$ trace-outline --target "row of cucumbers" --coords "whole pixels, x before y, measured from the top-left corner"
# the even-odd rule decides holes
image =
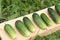
[[[30,36],[30,34],[31,32],[35,32],[36,30],[35,26],[33,24],[31,21],[28,17],[25,17],[23,18],[23,22],[22,21],[18,20],[15,22],[16,29],[19,31],[22,35],[24,35],[24,36]],[[33,18],[33,20],[37,26],[39,26],[39,28],[41,28],[41,29],[46,29],[47,28],[47,26],[51,26],[52,24],[51,20],[47,16],[46,14],[42,13],[40,16],[37,13],[33,13],[32,18]],[[55,7],[56,10],[53,10],[52,8],[48,8],[48,12],[50,16],[53,19],[54,22],[58,24],[60,23],[60,17],[59,16],[60,15],[60,8],[59,7],[60,7],[60,5],[57,5]],[[16,38],[17,37],[16,31],[12,28],[12,26],[8,24],[5,24],[4,29],[8,35],[12,38]],[[58,11],[56,12],[56,11]],[[57,14],[57,13],[59,13]],[[59,15],[58,14],[59,14]]]

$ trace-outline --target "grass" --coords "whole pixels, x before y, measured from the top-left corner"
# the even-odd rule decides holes
[[[9,20],[14,19],[21,16],[32,13],[33,12],[46,8],[60,3],[60,1],[58,0],[1,0],[0,3],[1,7],[0,5],[0,22],[8,21]]]
[[[58,31],[53,33],[49,35],[45,36],[42,37],[38,35],[39,36],[36,36],[35,40],[60,40],[60,30]]]

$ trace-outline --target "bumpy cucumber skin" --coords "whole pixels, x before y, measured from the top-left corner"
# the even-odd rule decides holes
[[[55,5],[55,8],[58,14],[60,15],[60,4],[56,4],[58,5]]]
[[[51,8],[48,8],[48,12],[54,22],[59,24],[60,22],[60,18],[56,12]]]
[[[26,27],[22,21],[18,20],[15,22],[16,27],[20,33],[24,36],[29,36],[30,34],[30,32]]]
[[[46,29],[47,27],[43,20],[41,18],[37,13],[34,13],[32,16],[35,23],[42,29]]]
[[[35,26],[33,24],[29,18],[28,17],[24,17],[23,20],[24,23],[31,32],[35,32],[36,30]]]
[[[43,13],[40,15],[43,21],[49,26],[53,25],[52,24],[52,23],[49,18],[48,18],[46,14]]]
[[[13,29],[11,25],[7,24],[5,24],[4,29],[9,36],[14,39],[14,37],[15,39],[17,35],[15,30]]]

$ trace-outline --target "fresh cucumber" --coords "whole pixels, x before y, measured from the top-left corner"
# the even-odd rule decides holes
[[[48,12],[50,16],[53,20],[55,23],[60,23],[60,18],[56,12],[56,10],[55,12],[52,8],[48,8]]]
[[[35,23],[42,29],[46,29],[47,27],[43,20],[41,18],[37,13],[34,13],[32,16]]]
[[[29,18],[28,17],[24,17],[23,20],[24,23],[31,32],[35,32],[36,30],[35,26],[33,24]]]
[[[22,21],[18,20],[15,22],[16,27],[20,33],[24,36],[29,36],[30,34],[30,32],[26,27]]]
[[[55,5],[55,8],[58,14],[60,15],[60,4],[56,4],[58,5]]]
[[[11,25],[7,24],[5,24],[4,29],[9,36],[14,39],[14,37],[15,39],[17,35],[15,30],[13,29]]]
[[[52,24],[52,23],[49,18],[48,18],[46,14],[43,13],[40,15],[43,21],[49,26],[53,25]]]

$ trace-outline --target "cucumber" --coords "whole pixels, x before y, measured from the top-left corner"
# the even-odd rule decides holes
[[[49,26],[53,25],[52,24],[52,23],[48,17],[46,16],[48,15],[46,15],[43,13],[40,15],[43,21]]]
[[[26,26],[31,32],[35,32],[36,30],[35,26],[33,24],[29,18],[28,17],[25,17],[24,16],[23,21]]]
[[[60,15],[60,4],[56,4],[58,5],[55,5],[55,8],[58,14]]]
[[[48,12],[51,17],[55,23],[60,23],[60,18],[56,12],[56,10],[55,12],[52,8],[48,8]]]
[[[15,22],[16,27],[20,33],[24,36],[30,36],[30,32],[26,27],[22,21],[18,20]]]
[[[15,30],[13,29],[11,25],[7,24],[5,24],[4,29],[5,31],[11,38],[15,39],[17,35]]]
[[[46,29],[47,27],[43,20],[41,18],[37,13],[34,13],[32,16],[35,23],[42,29]]]

